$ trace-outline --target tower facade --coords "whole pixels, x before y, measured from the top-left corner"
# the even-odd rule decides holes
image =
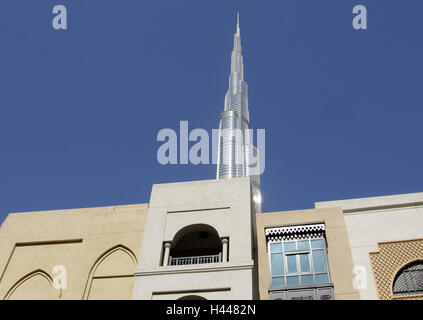
[[[248,103],[248,86],[244,79],[244,71],[239,22],[239,13],[238,15],[236,32],[234,35],[234,46],[231,57],[231,72],[229,78],[229,87],[225,97],[224,110],[220,116],[219,127],[219,139],[217,169],[217,179],[227,179],[241,177],[251,177],[252,191],[256,212],[261,212],[260,172],[258,158],[258,150],[253,144],[253,135],[250,126]]]
[[[255,215],[252,209],[251,183],[249,178],[236,178],[238,179],[211,180],[153,185],[143,236],[139,262],[134,272],[134,286],[132,298],[136,300],[185,299],[232,299],[249,300],[257,298],[257,286],[255,264]]]

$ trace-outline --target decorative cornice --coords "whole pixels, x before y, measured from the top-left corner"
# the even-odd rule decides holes
[[[134,275],[137,276],[147,276],[169,274],[192,273],[197,273],[222,271],[243,270],[253,269],[255,263],[253,262],[247,264],[239,265],[230,265],[226,262],[223,263],[207,264],[209,266],[203,265],[202,266],[196,265],[174,266],[166,266],[159,269],[149,271],[145,271],[135,270]]]
[[[302,238],[306,236],[315,236],[313,237],[323,236],[325,232],[325,224],[321,223],[319,224],[310,224],[304,225],[290,226],[271,228],[266,228],[266,237],[268,241],[271,240],[294,239]]]

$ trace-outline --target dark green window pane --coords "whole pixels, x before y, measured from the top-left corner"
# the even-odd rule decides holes
[[[271,253],[276,252],[281,252],[282,250],[282,243],[270,243],[270,251]]]
[[[301,273],[304,273],[311,272],[310,267],[309,256],[308,252],[307,254],[299,254],[300,260]]]
[[[296,242],[292,241],[294,242],[285,242],[284,245],[285,252],[289,252],[296,251]]]
[[[296,259],[296,255],[288,255],[286,256],[287,260],[288,273],[290,274],[294,274],[298,273],[297,268]]]
[[[324,240],[322,239],[314,239],[316,240],[311,240],[311,243],[312,249],[317,249],[322,248],[323,250],[324,246]]]
[[[314,280],[313,275],[305,275],[301,276],[301,284],[304,285],[309,285],[314,284]]]
[[[324,250],[313,250],[312,253],[313,262],[314,272],[316,273],[323,272],[327,272],[327,265],[326,261],[325,252]]]
[[[318,284],[322,284],[329,283],[329,277],[327,273],[323,273],[325,274],[316,274],[315,276],[317,285]]]
[[[275,254],[271,254],[271,266],[272,276],[279,275],[283,275],[284,273],[283,254],[281,253],[273,253]]]
[[[285,281],[284,277],[273,277],[272,280],[272,287],[281,287],[285,286]]]
[[[311,249],[309,247],[309,241],[307,240],[302,240],[304,241],[299,241],[297,242],[298,250],[307,250]]]
[[[299,285],[299,276],[287,276],[286,278],[286,282],[287,286]]]

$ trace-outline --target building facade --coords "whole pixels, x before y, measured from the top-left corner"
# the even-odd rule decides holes
[[[255,241],[254,235],[255,212],[251,209],[250,182],[248,178],[165,184],[153,186],[141,251],[141,255],[150,258],[140,260],[134,272],[135,279],[133,299],[171,299],[199,295],[207,299],[256,299],[253,250]]]
[[[10,214],[0,227],[0,299],[131,299],[133,285],[134,269],[138,263],[148,206],[147,204],[123,206],[37,212]]]
[[[250,177],[153,185],[149,204],[8,214],[0,229],[0,299],[194,299],[279,300],[338,299],[423,299],[423,193],[315,203],[314,209],[256,214]]]
[[[361,299],[422,299],[423,290],[423,193],[408,194],[325,202],[319,202],[315,204],[316,208],[326,208],[337,207],[342,209],[350,244],[351,251],[356,273],[362,276],[366,285],[358,284]]]

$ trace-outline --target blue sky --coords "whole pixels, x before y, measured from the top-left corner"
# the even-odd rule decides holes
[[[423,191],[423,159],[422,142],[423,94],[422,85],[423,63],[422,19],[423,3],[415,0],[393,1],[286,0],[282,1],[184,0],[149,1],[127,0],[46,0],[42,1],[1,0],[0,8],[0,222],[10,212],[31,211],[128,204],[148,202],[152,184],[215,178],[215,165],[182,165],[162,166],[156,161],[157,134],[163,127],[178,130],[180,120],[188,120],[190,128],[217,129],[227,86],[236,12],[240,12],[245,74],[248,83],[251,127],[266,129],[266,169],[262,177],[263,207],[264,212],[312,208],[315,201],[322,201]],[[368,12],[368,30],[357,31],[352,28],[352,7],[357,4],[366,4]],[[51,25],[53,5],[64,4],[68,11],[68,30],[54,30]]]

